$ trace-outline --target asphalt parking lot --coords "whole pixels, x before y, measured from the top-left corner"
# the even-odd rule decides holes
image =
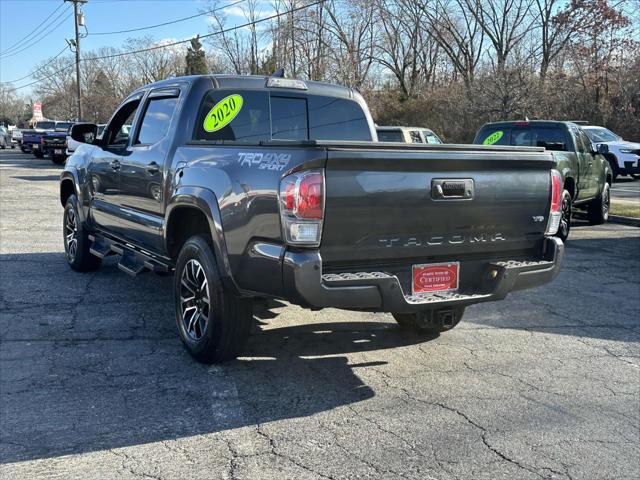
[[[7,479],[61,478],[250,479],[380,478],[391,479],[638,479],[640,473],[640,228],[612,224],[596,227],[577,223],[572,230],[563,271],[553,285],[512,295],[502,302],[471,307],[459,327],[437,338],[426,339],[399,331],[390,315],[329,310],[312,312],[276,303],[258,309],[246,356],[226,365],[206,366],[195,363],[182,347],[173,323],[172,278],[147,274],[133,279],[120,272],[113,261],[106,261],[97,273],[74,274],[65,264],[61,232],[62,212],[56,187],[60,166],[13,151],[0,151],[0,302],[0,477]]]
[[[613,184],[611,197],[614,202],[622,203],[630,205],[640,206],[640,180],[637,180],[630,177],[619,177]]]

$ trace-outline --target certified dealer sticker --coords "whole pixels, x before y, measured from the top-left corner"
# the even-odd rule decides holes
[[[419,265],[414,265],[412,269],[412,288],[413,294],[424,293],[431,293],[449,291],[457,291],[459,282],[459,262],[446,263]]]

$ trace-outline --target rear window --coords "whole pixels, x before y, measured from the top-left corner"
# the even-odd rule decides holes
[[[202,141],[255,143],[271,140],[329,140],[372,141],[367,119],[360,105],[352,100],[312,95],[304,96],[289,96],[258,90],[212,90],[206,94],[199,110],[193,139]]]
[[[70,129],[74,124],[71,122],[59,122],[55,124],[55,129],[59,131],[66,131]]]
[[[54,129],[55,127],[55,122],[51,122],[46,121],[42,122],[37,122],[34,127],[36,129]]]
[[[399,130],[378,130],[377,132],[378,140],[381,142],[404,142],[403,132]]]
[[[478,144],[493,145],[532,146],[544,147],[548,150],[561,151],[567,151],[568,147],[567,135],[562,128],[546,127],[525,126],[521,127],[499,127],[484,129],[481,130],[474,143]]]

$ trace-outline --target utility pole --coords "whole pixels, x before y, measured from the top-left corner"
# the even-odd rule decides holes
[[[80,25],[84,25],[84,17],[81,11],[78,10],[78,6],[87,3],[88,0],[64,0],[64,3],[68,1],[73,3],[74,7],[75,43],[76,71],[76,87],[77,101],[78,121],[82,121],[83,116],[81,92],[80,73],[80,34],[79,29]]]

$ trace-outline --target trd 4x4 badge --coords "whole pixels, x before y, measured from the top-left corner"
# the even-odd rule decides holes
[[[291,159],[291,154],[270,153],[252,152],[238,152],[238,162],[241,166],[252,167],[256,167],[259,169],[264,169],[278,171],[283,171],[289,163]]]

